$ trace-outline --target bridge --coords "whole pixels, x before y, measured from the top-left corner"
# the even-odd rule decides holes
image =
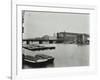
[[[73,43],[80,44],[78,43],[83,44],[89,44],[89,39],[88,41],[89,36],[85,34],[74,34],[76,35],[70,34],[71,35],[67,34],[65,35],[67,36],[61,37],[57,37],[56,39],[44,38],[34,38],[24,39],[22,40],[23,44],[25,42],[27,44],[29,44],[35,42],[39,42],[37,43],[42,44],[43,42],[47,42],[51,44],[54,43],[71,43],[71,44]],[[69,36],[70,36],[70,37],[69,38]]]
[[[32,42],[39,42],[39,44],[42,44],[44,42],[49,42],[50,44],[62,41],[64,40],[53,39],[55,40],[45,39],[23,39],[22,41],[27,43],[25,44],[30,44]]]

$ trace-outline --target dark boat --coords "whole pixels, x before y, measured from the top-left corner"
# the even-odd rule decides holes
[[[42,54],[38,54],[34,56],[24,55],[23,58],[23,63],[26,64],[30,65],[34,67],[39,67],[44,66],[48,64],[53,63],[54,59],[54,57]]]

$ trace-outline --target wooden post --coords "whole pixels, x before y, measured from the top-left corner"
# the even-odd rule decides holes
[[[39,44],[42,44],[42,41],[39,41]]]
[[[30,41],[29,42],[27,39],[26,44],[29,44]]]

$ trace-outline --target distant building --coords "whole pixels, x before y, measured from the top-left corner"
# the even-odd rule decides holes
[[[88,41],[89,35],[88,34],[74,33],[64,32],[61,32],[57,33],[57,39],[60,41],[62,41],[66,43],[87,43]]]
[[[45,36],[41,37],[41,39],[48,40],[49,40],[49,36],[47,35],[43,35]]]
[[[47,40],[56,40],[58,38],[54,35],[52,36],[46,35],[45,34],[42,38],[42,39]]]
[[[57,38],[56,32],[55,34],[54,32],[53,36],[49,36],[49,40],[56,40]]]
[[[58,38],[54,36],[49,36],[49,40],[56,40]]]

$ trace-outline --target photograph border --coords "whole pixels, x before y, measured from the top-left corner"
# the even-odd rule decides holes
[[[27,4],[13,4],[12,15],[12,55],[11,53],[12,61],[11,59],[12,63],[11,61],[12,65],[11,69],[12,67],[11,71],[12,79],[19,78],[21,78],[25,75],[22,75],[23,72],[20,72],[19,68],[18,69],[19,62],[18,64],[19,60],[18,62],[18,56],[20,56],[16,53],[18,53],[18,48],[17,50],[18,45],[17,42],[18,44],[18,39],[19,35],[18,37],[19,32],[22,32],[17,30],[20,30],[16,27],[18,27],[18,13],[17,15],[18,11],[18,7],[21,6],[25,6],[29,7],[30,6],[36,7],[40,8],[38,7],[51,8],[55,8],[70,9],[68,8],[73,9],[84,10],[88,10],[87,11],[89,14],[93,14],[92,13],[94,14],[90,16],[93,16],[92,21],[90,18],[91,22],[92,22],[94,23],[90,24],[90,28],[92,25],[93,28],[91,30],[90,34],[91,34],[94,36],[91,41],[90,39],[90,43],[92,44],[92,42],[94,47],[92,47],[92,50],[95,46],[96,47],[94,43],[96,43],[94,40],[94,37],[95,37],[95,39],[96,41],[96,36],[95,36],[94,35],[96,34],[94,26],[96,26],[96,8],[94,7],[90,7],[92,8],[88,7],[87,8],[85,7],[75,7],[67,6],[66,4],[66,7],[62,5],[61,6],[58,4],[56,4],[60,6],[54,6],[50,4],[51,5],[46,6],[43,4],[44,5],[39,4],[35,5],[37,4],[31,4],[33,5]],[[96,71],[96,61],[95,63],[96,59],[95,61],[96,53],[95,55],[93,54],[95,56],[91,56],[94,58],[93,62],[94,60],[93,67],[94,68],[91,68],[92,69],[88,71],[91,73],[91,71],[94,72]],[[70,72],[68,70],[67,74],[68,72],[71,76],[73,74],[71,73],[76,74],[76,71],[78,71],[79,68],[76,67],[76,68],[72,70],[76,70],[73,72],[74,71]],[[38,72],[36,73],[41,73],[41,71],[46,71],[48,70],[46,69],[47,70],[43,70],[39,71],[41,70],[37,70]],[[57,71],[54,72],[55,76],[56,76]],[[83,71],[79,71],[79,73],[82,72],[84,72],[84,69]],[[86,72],[87,71],[89,68],[86,68]],[[54,70],[60,70],[58,68]],[[65,70],[61,70],[61,74],[62,72],[63,71]],[[20,76],[19,72],[20,73],[22,74]],[[89,11],[90,9],[90,12],[88,12]],[[96,51],[95,49],[94,52]],[[68,69],[70,69],[69,67]],[[48,74],[50,74],[49,72]],[[65,72],[66,74],[66,71]]]

